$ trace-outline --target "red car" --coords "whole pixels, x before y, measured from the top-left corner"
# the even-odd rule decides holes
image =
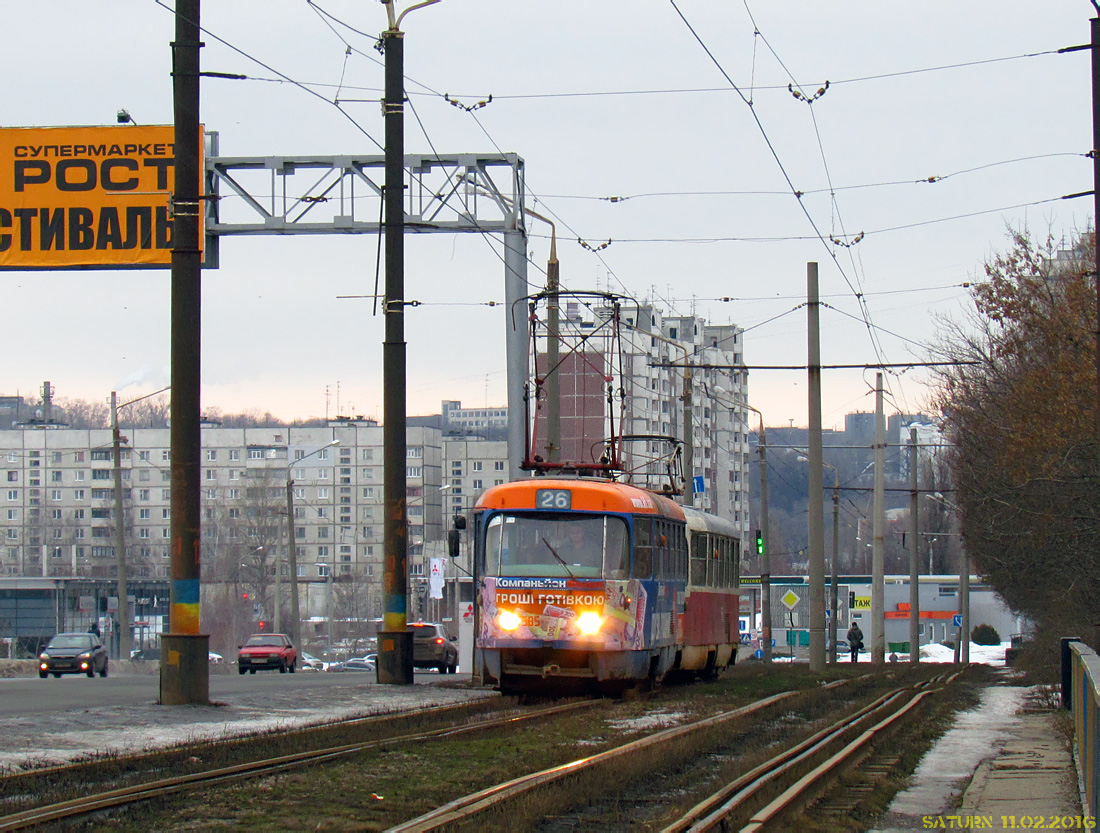
[[[280,673],[295,672],[297,663],[297,652],[286,634],[254,634],[248,638],[247,642],[238,649],[238,670],[242,675],[247,671],[251,673],[261,669],[278,669]]]

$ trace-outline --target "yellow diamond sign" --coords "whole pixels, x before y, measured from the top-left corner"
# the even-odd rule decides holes
[[[781,598],[780,600],[789,610],[793,610],[797,605],[801,598],[792,590],[788,590]]]

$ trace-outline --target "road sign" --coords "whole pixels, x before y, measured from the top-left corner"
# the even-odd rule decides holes
[[[952,621],[953,627],[962,627],[962,614],[953,614]]]
[[[801,599],[793,590],[788,590],[780,599],[781,603],[790,610],[793,611]]]
[[[762,659],[763,657],[763,651],[762,649],[758,649],[754,651],[754,657],[757,659]]]

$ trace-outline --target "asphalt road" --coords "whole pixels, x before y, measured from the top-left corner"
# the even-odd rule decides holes
[[[428,707],[496,695],[486,690],[469,688],[469,675],[440,675],[436,672],[416,673],[414,686],[378,685],[372,673],[304,673],[210,674],[210,706],[158,706],[159,678],[155,675],[119,674],[113,669],[107,678],[72,675],[42,680],[38,676],[0,679],[0,767],[20,768],[30,763],[62,762],[87,753],[109,750],[132,751],[195,739],[247,733],[282,726],[302,725],[344,717]]]

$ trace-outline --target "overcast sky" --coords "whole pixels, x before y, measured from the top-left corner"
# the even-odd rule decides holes
[[[939,314],[958,316],[984,260],[1005,247],[1007,225],[1068,238],[1091,224],[1091,199],[1056,200],[1092,188],[1089,53],[1041,54],[1088,41],[1092,6],[1084,0],[934,0],[930,2],[739,0],[445,0],[405,18],[405,67],[412,108],[406,119],[407,152],[516,152],[526,160],[528,206],[557,218],[562,282],[571,289],[608,289],[681,313],[746,327],[745,360],[750,366],[805,364],[806,262],[820,262],[824,364],[919,361]],[[364,236],[226,238],[219,270],[204,273],[203,404],[231,411],[262,408],[288,419],[317,415],[341,412],[381,416],[381,322],[366,301],[337,298],[373,292],[376,238]],[[386,28],[384,6],[372,0],[235,0],[204,3],[203,70],[246,74],[250,81],[203,79],[201,121],[220,134],[222,155],[377,153],[384,134],[379,105],[383,70],[371,36]],[[2,0],[2,126],[114,124],[117,109],[126,108],[139,124],[171,123],[172,4],[145,0],[35,3]],[[32,394],[48,378],[60,397],[105,400],[113,388],[135,397],[168,383],[169,273],[163,272],[0,273],[6,353],[0,394]],[[406,297],[426,301],[407,314],[410,413],[436,413],[441,399],[458,399],[468,406],[505,404],[504,307],[483,304],[504,299],[499,239],[436,233],[407,238]],[[807,421],[805,372],[753,371],[748,396],[773,425]],[[825,371],[824,425],[842,425],[845,412],[873,409],[874,371]],[[927,402],[924,371],[888,377],[891,407],[915,411]],[[547,228],[530,223],[531,280],[537,282],[548,255]],[[791,95],[788,83],[811,97],[828,79],[830,88],[811,105]],[[494,97],[473,113],[449,105],[443,93],[468,104]],[[611,245],[595,254],[575,243],[578,238]],[[273,70],[314,90],[276,80]]]

